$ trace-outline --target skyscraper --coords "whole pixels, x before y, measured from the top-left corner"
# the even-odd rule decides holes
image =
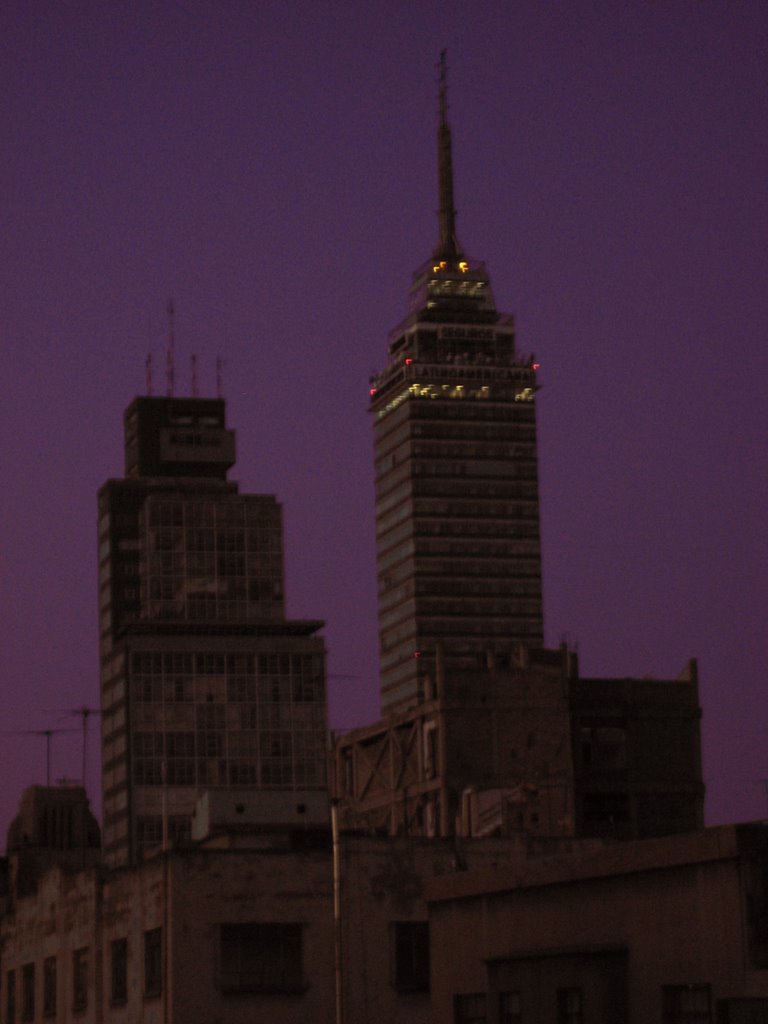
[[[456,235],[450,129],[447,116],[445,57],[440,68],[438,150],[439,184],[439,241],[430,259],[414,273],[407,317],[390,333],[388,366],[371,381],[371,409],[375,419],[376,498],[382,710],[387,714],[416,702],[434,677],[439,659],[447,672],[473,671],[487,656],[503,661],[519,642],[536,648],[543,643],[538,484],[535,417],[536,363],[516,351],[513,316],[497,312],[485,264],[467,259]]]
[[[284,606],[281,508],[272,495],[242,495],[226,475],[235,460],[235,434],[226,426],[223,400],[140,397],[125,412],[125,478],[108,481],[99,492],[99,596],[105,858],[112,864],[131,862],[163,839],[187,836],[195,800],[204,789],[245,786],[266,789],[308,789],[324,787],[326,742],[324,643],[317,633],[323,622],[286,620]]]

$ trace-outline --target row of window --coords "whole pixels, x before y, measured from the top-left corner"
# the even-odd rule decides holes
[[[532,444],[521,444],[518,437],[502,442],[475,442],[462,439],[462,441],[404,441],[394,450],[380,457],[377,461],[375,467],[377,478],[389,473],[395,466],[413,459],[432,459],[443,461],[447,459],[474,460],[503,459],[517,464],[526,463],[535,464],[536,460],[535,450]]]
[[[42,992],[38,991],[36,963],[25,963],[18,972],[14,969],[6,972],[5,1024],[36,1021],[37,1001],[41,996],[42,1018],[53,1018],[57,1017],[60,993],[58,976],[59,958],[50,955],[42,961]],[[162,991],[162,929],[156,928],[144,932],[144,997],[158,997]],[[81,1013],[87,1010],[91,988],[90,955],[89,947],[82,947],[72,952],[71,969],[71,1005],[74,1012]],[[110,998],[112,1006],[122,1005],[128,1001],[128,942],[124,937],[111,941],[110,949],[111,987]]]
[[[154,675],[169,674],[226,675],[293,676],[314,676],[322,670],[322,656],[317,654],[274,653],[257,655],[245,653],[198,652],[194,653],[182,652],[165,653],[159,652],[134,652],[131,661],[132,675]]]
[[[297,994],[306,989],[303,962],[303,925],[299,923],[247,922],[220,924],[219,929],[218,985],[222,991],[232,993],[263,992]],[[427,921],[391,922],[390,929],[390,982],[401,992],[427,992],[429,988],[429,934]],[[20,971],[11,970],[6,973],[6,1003],[5,1024],[35,1021],[37,1000],[41,994],[43,1018],[55,1018],[58,1012],[57,956],[44,959],[42,993],[38,993],[35,963],[25,964]],[[143,996],[148,999],[160,996],[163,990],[162,929],[156,928],[143,933]],[[123,937],[110,942],[109,953],[110,1005],[121,1006],[129,1002],[129,941]],[[72,1011],[81,1013],[87,1010],[94,985],[90,950],[85,946],[72,954]]]
[[[153,527],[179,528],[185,525],[189,527],[217,527],[228,526],[237,527],[247,523],[265,533],[280,527],[280,510],[274,500],[239,495],[230,499],[218,500],[213,498],[198,500],[170,501],[157,496],[151,496],[146,503],[149,525]],[[128,512],[115,515],[115,525],[125,527],[136,521]]]
[[[301,757],[297,755],[290,757],[264,755],[260,758],[244,757],[225,759],[208,758],[190,759],[180,759],[166,762],[164,774],[162,761],[149,759],[137,760],[133,766],[133,780],[136,785],[159,786],[165,784],[169,786],[189,786],[206,784],[239,786],[248,785],[281,787],[291,785],[316,787],[322,785],[325,779],[324,764],[324,750],[318,749],[315,753]]]
[[[424,517],[429,517],[426,522],[445,521],[448,516],[451,521],[472,522],[478,520],[500,520],[505,523],[510,534],[514,532],[510,527],[513,522],[529,521],[534,524],[538,524],[538,509],[537,502],[533,500],[527,503],[518,503],[502,502],[492,498],[481,501],[467,501],[455,499],[452,501],[423,499],[404,502],[387,513],[377,515],[376,529],[379,537],[402,521],[416,518],[415,532],[420,533],[429,532],[424,525]],[[464,533],[473,532],[462,526],[455,532]],[[487,533],[486,528],[473,531]]]
[[[398,424],[393,421],[377,423],[376,448],[376,459],[382,459],[405,442],[416,439],[427,441],[500,442],[525,444],[532,452],[535,439],[527,412],[518,408],[512,420],[490,422],[464,417],[462,422],[431,416],[427,419],[417,417],[402,419]]]
[[[245,529],[218,531],[211,529],[165,529],[149,529],[142,538],[142,546],[151,551],[179,551],[205,553],[240,553],[281,552],[281,534],[279,528],[269,530]],[[126,550],[122,540],[117,543],[121,550]]]
[[[504,991],[491,995],[484,993],[457,994],[454,998],[454,1024],[488,1024],[492,1021],[502,1024],[523,1024],[528,1019],[533,1019],[526,1016],[524,1002],[519,991]],[[710,985],[678,985],[662,987],[663,1024],[712,1024],[713,1020]],[[598,1024],[598,1017],[589,1016],[584,990],[579,987],[563,987],[555,990],[551,996],[551,1020],[557,1024],[588,1024],[591,1020]],[[491,1016],[491,1003],[495,1003],[496,1014]],[[766,1012],[763,1004],[760,1012]]]

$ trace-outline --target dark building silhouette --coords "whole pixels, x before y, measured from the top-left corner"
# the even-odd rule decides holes
[[[371,408],[375,422],[376,502],[382,711],[388,713],[418,701],[427,677],[434,675],[437,645],[442,645],[446,670],[474,670],[489,648],[500,655],[519,641],[537,648],[543,641],[535,405],[535,362],[516,350],[513,316],[497,312],[485,266],[466,257],[456,237],[450,139],[444,67],[440,85],[439,162],[440,239],[431,257],[414,275],[407,318],[390,333],[388,367],[371,381]]]
[[[496,312],[484,268],[465,259],[456,237],[443,65],[440,94],[440,243],[414,280],[412,313],[392,335],[389,366],[372,384],[376,437],[383,720],[337,738],[330,762],[331,816],[324,768],[325,720],[324,651],[318,621],[288,621],[284,612],[281,511],[273,496],[241,495],[226,475],[236,459],[221,400],[138,398],[125,413],[126,471],[99,493],[100,644],[103,722],[104,862],[99,863],[98,834],[82,788],[26,790],[0,866],[0,1003],[6,1024],[50,1018],[73,1024],[91,1020],[297,1024],[305,1020],[413,1024],[578,1024],[756,1024],[768,1021],[768,838],[766,824],[703,830],[698,685],[695,660],[674,680],[581,678],[575,651],[543,649],[533,363],[516,355],[512,319]]]
[[[439,241],[430,259],[414,274],[408,316],[390,335],[388,367],[371,381],[371,409],[374,418],[382,721],[339,738],[335,752],[333,785],[346,823],[386,834],[424,836],[524,834],[543,839],[574,835],[625,838],[663,834],[701,827],[703,816],[697,677],[693,661],[678,681],[581,679],[574,651],[544,651],[535,406],[537,363],[517,352],[513,316],[497,312],[485,266],[467,259],[456,233],[444,59],[441,60],[438,133]]]
[[[702,828],[704,789],[701,776],[697,664],[692,660],[678,679],[597,679],[580,677],[577,656],[567,650],[529,649],[519,646],[514,665],[500,667],[491,660],[476,671],[446,673],[438,656],[436,682],[418,704],[336,738],[331,778],[344,826],[383,835],[527,837],[546,850],[547,844],[571,836],[625,839],[663,835]]]
[[[271,495],[242,495],[226,475],[235,460],[235,434],[226,426],[223,400],[140,397],[125,412],[125,478],[106,482],[99,494],[100,642],[103,740],[104,852],[109,863],[129,862],[165,837],[187,836],[196,796],[206,788],[247,786],[272,790],[323,787],[326,732],[323,640],[316,635],[322,622],[287,620],[284,612],[281,508]]]
[[[18,812],[8,829],[7,850],[10,868],[9,890],[16,898],[35,892],[40,878],[54,865],[75,872],[99,863],[101,856],[101,840],[99,826],[90,809],[85,789],[78,785],[64,784],[56,787],[30,786],[23,792]]]

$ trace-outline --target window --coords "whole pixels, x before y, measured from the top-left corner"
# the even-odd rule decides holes
[[[16,979],[14,970],[8,970],[6,977],[6,1024],[15,1024],[16,1020]]]
[[[162,992],[163,985],[162,958],[162,928],[157,928],[144,932],[144,996],[159,996]]]
[[[663,990],[664,1024],[712,1024],[710,985],[682,985],[680,986],[664,986]]]
[[[484,993],[474,993],[472,994],[459,994],[454,997],[454,1024],[486,1024],[487,1019],[486,1012],[486,997]]]
[[[55,955],[45,958],[43,965],[43,1015],[46,1017],[55,1017],[57,1010],[57,964]]]
[[[520,993],[516,991],[508,991],[499,993],[499,1024],[522,1024]]]
[[[581,988],[562,988],[557,991],[558,1011],[557,1024],[583,1024],[584,1018],[583,992]]]
[[[23,966],[22,971],[22,986],[21,1021],[33,1021],[35,1016],[35,966],[32,962]]]
[[[428,992],[430,978],[429,929],[428,922],[394,922],[391,930],[392,942],[392,983],[398,991],[415,991]]]
[[[768,1019],[768,999],[754,998],[738,998],[734,999],[718,1000],[717,1007],[719,1024],[764,1024]]]
[[[73,1002],[73,1011],[84,1011],[87,1007],[87,985],[88,963],[88,948],[84,947],[73,952],[73,975],[72,980]]]
[[[127,1000],[127,939],[122,938],[112,941],[111,946],[111,1003],[115,1005],[124,1004]]]
[[[302,956],[302,926],[298,924],[267,923],[222,924],[220,935],[220,966],[219,973],[221,988],[227,991],[261,991],[296,992],[303,989]]]

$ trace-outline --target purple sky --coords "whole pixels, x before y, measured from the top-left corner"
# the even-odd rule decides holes
[[[0,124],[2,416],[2,718],[2,731],[78,725],[45,710],[97,704],[96,491],[105,478],[122,475],[122,411],[145,386],[145,354],[154,352],[156,392],[163,392],[167,299],[176,303],[177,394],[190,393],[190,355],[197,352],[201,394],[214,394],[216,354],[225,358],[224,388],[240,454],[234,476],[245,491],[276,493],[285,508],[288,613],[327,619],[331,724],[347,726],[374,720],[378,711],[371,425],[366,411],[369,374],[385,362],[387,332],[404,315],[409,276],[436,243],[435,59],[447,46],[459,237],[470,256],[488,261],[499,308],[517,314],[519,347],[541,361],[538,413],[547,642],[577,642],[584,675],[672,676],[699,657],[709,823],[766,816],[768,710],[765,696],[768,317],[768,5],[762,0],[673,0],[667,3],[405,2],[27,2],[12,0],[0,7]],[[26,785],[46,779],[43,739],[0,734],[0,838]],[[54,737],[53,776],[80,776],[79,737]],[[98,800],[98,756],[93,729],[88,785]]]

